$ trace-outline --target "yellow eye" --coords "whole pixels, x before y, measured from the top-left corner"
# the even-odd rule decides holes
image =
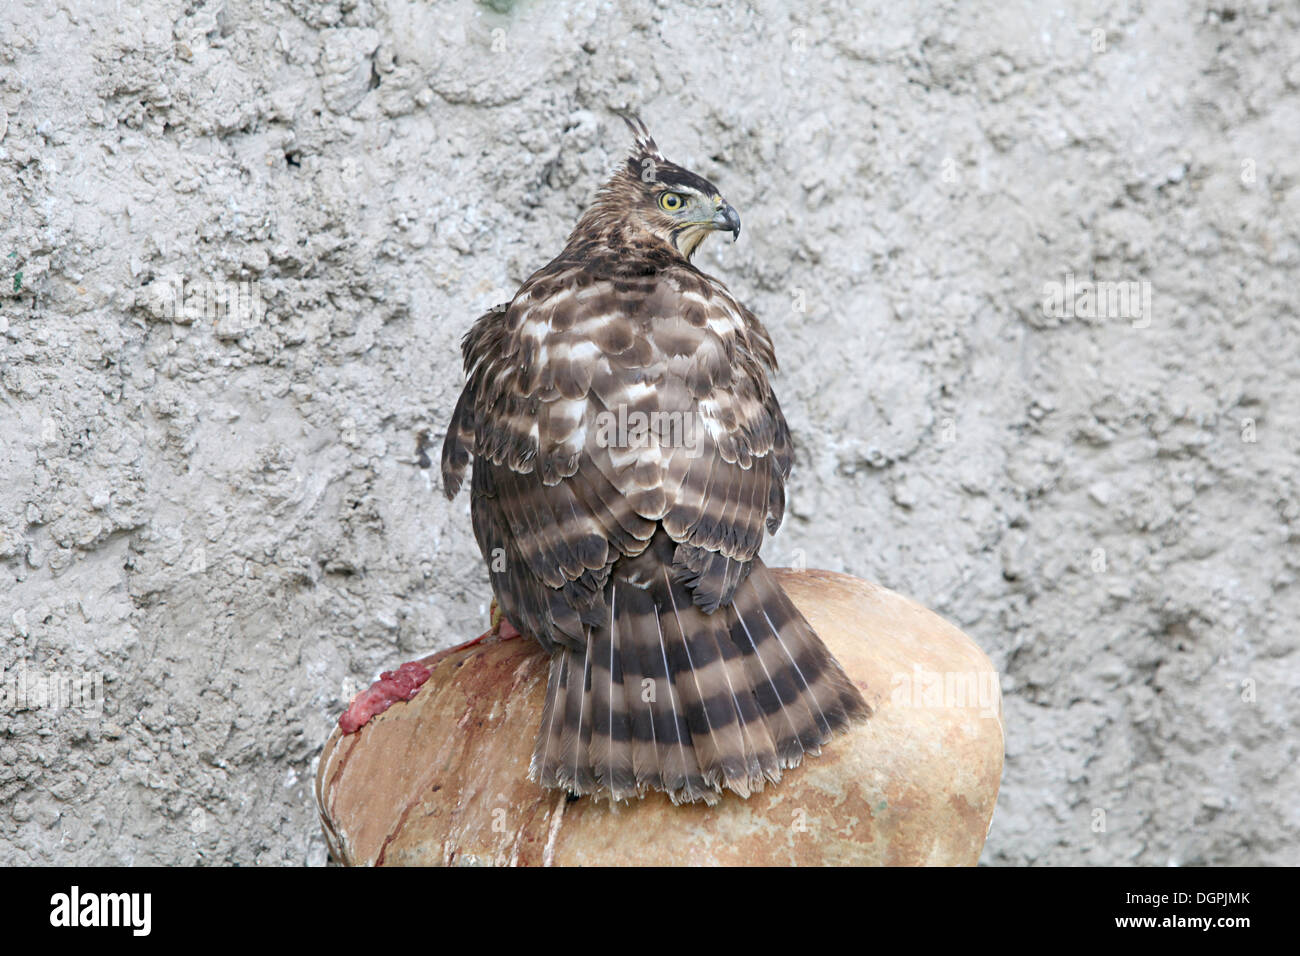
[[[674,212],[682,208],[684,201],[682,195],[672,192],[666,192],[659,197],[659,204],[663,210]]]

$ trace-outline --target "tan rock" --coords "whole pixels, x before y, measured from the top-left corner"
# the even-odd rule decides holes
[[[351,736],[336,731],[323,748],[317,779],[317,798],[326,835],[336,859],[348,864],[459,865],[975,865],[992,819],[1003,762],[1001,699],[995,670],[972,640],[928,609],[877,585],[831,572],[780,570],[781,583],[876,709],[872,718],[747,801],[728,793],[717,806],[674,806],[660,793],[616,807],[541,789],[526,777],[547,678],[546,659],[532,640],[488,641],[428,658],[429,680],[411,701],[396,703]]]

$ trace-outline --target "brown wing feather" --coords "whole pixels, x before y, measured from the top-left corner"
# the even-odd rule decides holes
[[[788,429],[765,373],[774,362],[767,332],[719,284],[686,263],[653,277],[599,278],[569,262],[559,261],[531,278],[507,308],[483,315],[463,343],[469,381],[452,417],[443,452],[444,487],[454,496],[470,458],[533,478],[532,482],[492,481],[494,506],[501,508],[500,534],[547,588],[562,589],[586,571],[605,566],[612,555],[639,553],[659,520],[681,547],[676,567],[688,580],[698,604],[710,610],[728,601],[764,536],[778,526],[784,507],[784,481],[789,468]],[[665,422],[641,444],[602,440],[598,425],[618,417]],[[504,548],[495,536],[482,547]]]

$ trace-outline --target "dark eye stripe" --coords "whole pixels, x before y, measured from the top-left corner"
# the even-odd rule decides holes
[[[716,194],[720,191],[712,184],[704,178],[671,163],[658,164],[656,168],[657,178],[660,184],[670,189],[678,187],[694,191],[706,196],[711,196]]]

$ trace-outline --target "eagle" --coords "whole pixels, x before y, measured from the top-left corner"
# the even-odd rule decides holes
[[[712,232],[740,233],[740,216],[709,180],[665,159],[641,119],[628,115],[634,146],[579,219],[560,254],[526,280],[511,299],[479,317],[462,340],[466,382],[449,423],[440,460],[445,494],[454,499],[472,462],[471,509],[473,527],[502,616],[550,653],[548,686],[528,776],[542,786],[619,802],[663,790],[674,803],[716,803],[725,789],[748,798],[871,712],[867,702],[758,556],[765,532],[774,534],[782,521],[793,452],[790,432],[767,375],[777,368],[771,337],[753,313],[690,259]]]

